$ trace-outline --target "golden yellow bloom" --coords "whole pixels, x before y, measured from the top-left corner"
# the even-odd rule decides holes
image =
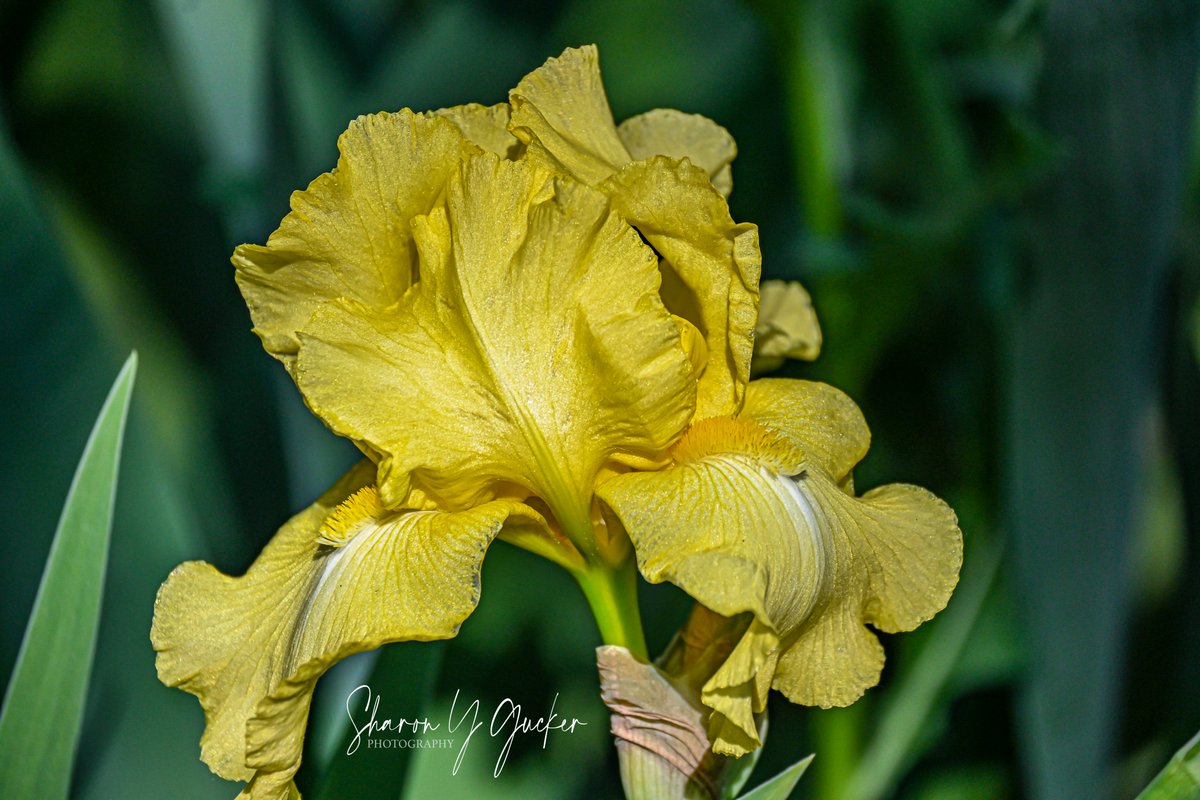
[[[850,399],[818,383],[749,380],[758,310],[759,253],[755,226],[733,223],[726,203],[735,148],[727,132],[705,118],[659,109],[615,126],[603,91],[594,47],[568,51],[523,79],[506,104],[362,116],[340,137],[338,166],[292,197],[292,210],[264,246],[242,245],[232,257],[258,336],[294,379],[309,407],[334,431],[353,440],[367,459],[279,531],[243,577],[231,578],[198,561],[179,566],[159,591],[152,634],[162,681],[198,695],[207,718],[201,757],[223,778],[248,781],[245,798],[292,798],[314,682],[336,660],[389,641],[450,638],[478,603],[480,562],[496,537],[543,555],[571,571],[590,600],[604,639],[646,656],[636,609],[634,560],[650,581],[671,580],[718,614],[750,620],[730,658],[703,688],[719,752],[744,752],[758,743],[752,717],[773,685],[799,703],[847,704],[877,679],[883,654],[864,622],[886,631],[911,629],[943,606],[956,579],[962,545],[952,511],[923,490],[892,486],[853,498],[848,473],[867,450],[867,430]],[[814,316],[785,303],[769,356],[809,356],[820,341]]]
[[[620,474],[601,484],[597,493],[616,513],[633,541],[641,571],[650,582],[674,582],[709,609],[729,618],[748,614],[748,627],[728,659],[702,688],[702,700],[712,711],[709,732],[717,752],[739,756],[760,745],[753,714],[763,712],[769,687],[779,689],[793,702],[824,707],[849,705],[878,681],[884,658],[882,647],[864,622],[886,632],[909,631],[944,607],[956,583],[961,562],[961,537],[953,510],[926,490],[906,485],[888,485],[855,498],[849,472],[868,450],[869,432],[856,406],[847,396],[822,383],[764,378],[749,384],[743,409],[734,417],[704,420],[692,426],[672,450],[673,464],[661,471]]]
[[[208,723],[201,742],[203,760],[220,776],[250,782],[241,796],[252,798],[281,798],[292,794],[291,777],[299,766],[309,704],[316,681],[329,666],[348,655],[401,639],[430,640],[452,637],[479,600],[479,568],[485,551],[502,526],[517,527],[544,525],[538,514],[514,500],[496,500],[463,512],[382,510],[373,486],[375,467],[367,460],[353,469],[317,502],[291,519],[273,538],[243,578],[230,578],[204,562],[188,562],[177,567],[158,594],[152,636],[160,679],[200,697]]]
[[[611,198],[615,209],[639,231],[661,257],[662,297],[669,310],[695,324],[705,341],[709,359],[697,385],[696,416],[700,418],[734,413],[741,401],[752,358],[761,261],[756,225],[733,223],[725,198],[732,186],[729,166],[737,151],[728,132],[704,117],[659,108],[615,126],[603,89],[595,46],[566,51],[523,79],[510,94],[512,132],[525,144],[527,157],[599,188]]]

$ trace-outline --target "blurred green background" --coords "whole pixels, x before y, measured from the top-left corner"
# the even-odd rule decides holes
[[[803,280],[813,294],[827,343],[818,363],[787,365],[782,373],[830,381],[860,402],[876,440],[855,481],[863,488],[898,480],[929,486],[958,510],[967,543],[963,581],[947,612],[915,634],[884,638],[890,656],[882,684],[850,710],[802,710],[773,695],[769,741],[752,784],[815,750],[797,797],[832,799],[1130,798],[1200,725],[1200,204],[1200,148],[1195,129],[1200,6],[1190,0],[765,0],[581,0],[565,3],[201,0],[3,0],[0,6],[0,500],[6,519],[0,586],[0,681],[10,674],[74,465],[105,392],[128,350],[142,356],[124,459],[98,650],[72,790],[80,798],[232,797],[236,787],[211,775],[198,758],[202,716],[195,698],[157,683],[148,636],[155,589],[180,560],[203,558],[240,573],[282,521],[321,492],[355,455],[308,415],[282,369],[259,348],[227,258],[239,241],[262,242],[287,211],[288,194],[334,164],[336,135],[360,112],[500,101],[521,76],[567,45],[597,42],[616,118],[663,106],[707,114],[737,138],[733,217],[760,225],[765,276]],[[498,543],[486,562],[482,605],[453,642],[394,646],[344,662],[321,683],[300,782],[309,797],[579,798],[617,797],[620,789],[592,661],[597,635],[579,591],[559,569]],[[457,689],[490,707],[509,696],[537,712],[559,694],[557,710],[589,722],[577,735],[519,745],[498,780],[485,746],[451,780],[447,758],[386,751],[345,757],[341,705],[347,688],[367,679],[397,714],[444,707]],[[652,651],[662,650],[689,602],[669,587],[645,587],[643,605]]]

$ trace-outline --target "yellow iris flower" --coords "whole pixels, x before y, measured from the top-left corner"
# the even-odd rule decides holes
[[[892,485],[855,498],[849,475],[869,444],[863,418],[848,397],[819,383],[749,379],[757,326],[769,358],[814,356],[821,340],[807,299],[782,298],[776,320],[759,320],[757,228],[732,222],[726,201],[735,146],[727,131],[702,117],[657,109],[615,126],[601,84],[595,48],[567,51],[523,79],[504,105],[362,116],[340,137],[338,166],[292,197],[292,210],[264,246],[242,245],[232,259],[258,335],[295,381],[310,408],[334,431],[353,440],[367,457],[317,502],[285,524],[242,578],[232,578],[199,561],[180,565],[159,591],[152,634],[160,679],[199,696],[207,718],[201,757],[221,777],[248,782],[243,798],[292,798],[314,683],[337,659],[393,641],[451,638],[479,600],[481,559],[496,537],[543,555],[573,572],[592,605],[604,639],[646,657],[636,606],[634,561],[648,581],[673,581],[707,608],[745,627],[730,657],[703,687],[716,751],[739,754],[759,744],[753,719],[773,686],[800,703],[842,706],[877,681],[883,652],[864,622],[886,631],[909,630],[944,606],[957,579],[962,540],[952,511],[923,489]]]

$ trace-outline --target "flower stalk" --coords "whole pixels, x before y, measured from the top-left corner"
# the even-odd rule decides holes
[[[637,573],[632,557],[616,567],[598,566],[573,573],[587,600],[598,625],[602,640],[606,644],[625,648],[643,663],[649,660],[648,650],[645,640],[638,606],[637,591]]]

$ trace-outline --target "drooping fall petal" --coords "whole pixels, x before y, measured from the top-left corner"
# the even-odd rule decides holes
[[[841,394],[821,385],[779,380],[752,383],[742,417],[707,420],[693,426],[672,450],[675,464],[657,472],[617,474],[598,487],[598,493],[624,526],[634,544],[642,574],[651,582],[674,582],[707,608],[725,617],[753,616],[740,642],[703,687],[702,700],[711,709],[710,728],[716,752],[738,756],[759,745],[754,714],[764,709],[767,687],[778,688],[795,702],[825,706],[850,704],[878,680],[883,651],[865,623],[888,632],[912,629],[943,608],[955,586],[961,559],[961,536],[954,513],[931,493],[913,486],[889,485],[856,499],[839,484],[866,448],[866,428]]]
[[[364,461],[317,502],[285,523],[243,577],[229,577],[204,562],[187,562],[176,569],[158,593],[152,635],[160,680],[197,695],[205,711],[207,726],[201,741],[203,760],[222,778],[251,781],[244,795],[259,800],[289,797],[292,774],[299,766],[309,705],[316,680],[335,662],[351,654],[398,640],[431,640],[452,637],[479,600],[479,569],[486,550],[503,525],[544,525],[537,513],[515,501],[495,501],[464,512],[416,511],[387,512],[372,485],[374,466]]]
[[[845,555],[834,562],[829,601],[786,643],[772,684],[794,702],[825,707],[849,705],[877,682],[883,661],[882,649],[863,623],[888,633],[912,630],[943,609],[957,583],[962,560],[962,541],[955,514],[945,503],[923,488],[904,484],[888,484],[854,498],[814,471],[797,480],[801,492],[823,517],[834,552]]]
[[[633,161],[615,125],[605,97],[595,47],[569,49],[529,75],[511,93],[513,133],[527,145],[527,157],[598,187],[612,198],[614,207],[640,232],[662,257],[663,297],[671,311],[693,323],[705,338],[709,362],[699,381],[697,418],[736,413],[750,372],[761,262],[756,226],[733,222],[724,198],[711,182],[709,169],[715,167],[718,177],[732,157],[732,142],[719,126],[692,115],[656,111],[630,121],[627,133],[642,160]],[[697,159],[692,163],[672,156],[679,155]],[[674,136],[667,130],[672,124],[678,126]]]
[[[677,325],[658,297],[659,274],[654,254],[596,191],[523,162],[507,162],[485,153],[467,160],[448,184],[446,205],[413,222],[420,253],[420,280],[398,305],[382,310],[343,300],[316,314],[303,338],[295,374],[310,406],[338,433],[365,441],[380,454],[380,489],[389,508],[403,501],[412,480],[450,507],[463,508],[489,499],[508,484],[539,495],[557,512],[582,514],[586,524],[594,475],[606,461],[622,454],[641,459],[660,459],[693,412],[695,378]]]
[[[739,419],[757,423],[777,432],[802,448],[808,463],[822,470],[839,482],[846,478],[867,453],[870,443],[870,432],[862,413],[852,399],[838,389],[820,382],[774,378],[765,378],[750,382]]]

